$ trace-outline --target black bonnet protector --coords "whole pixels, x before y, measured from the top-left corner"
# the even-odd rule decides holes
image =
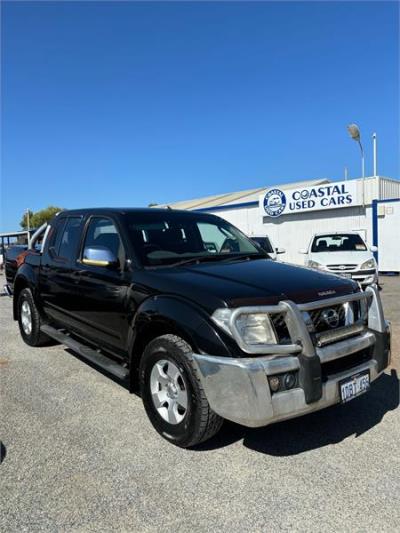
[[[203,278],[205,285],[213,279],[214,282],[218,280],[218,291],[229,307],[238,307],[252,305],[269,305],[277,303],[282,300],[291,300],[298,304],[353,293],[359,290],[355,282],[338,276],[319,272],[313,269],[264,259],[259,259],[248,261],[240,261],[229,263],[211,263],[187,267],[193,277],[195,284],[201,283],[199,279]]]

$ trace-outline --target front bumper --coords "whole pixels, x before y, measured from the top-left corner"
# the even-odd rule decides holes
[[[371,383],[380,375],[390,362],[390,333],[389,324],[384,321],[377,289],[367,289],[372,295],[372,303],[369,310],[368,327],[363,330],[361,334],[321,347],[313,346],[303,338],[301,344],[303,348],[301,353],[283,356],[275,355],[239,358],[218,357],[205,354],[192,354],[207,398],[211,408],[222,417],[249,427],[261,427],[278,421],[296,417],[325,408],[340,402],[339,381],[368,369]],[[298,372],[299,378],[296,388],[271,393],[268,377],[288,372]],[[323,371],[335,360],[346,361],[355,354],[368,352],[368,359],[351,367],[344,365],[333,373]],[[302,327],[302,335],[307,334]]]
[[[377,361],[373,359],[348,371],[337,374],[322,385],[322,395],[320,399],[311,403],[306,403],[305,393],[302,387],[271,394],[267,376],[272,368],[271,361],[265,358],[249,359],[233,359],[192,354],[197,365],[204,390],[211,408],[222,417],[249,427],[259,427],[268,425],[275,422],[296,417],[325,408],[340,402],[338,382],[345,378],[364,370],[369,370],[371,383],[380,375]],[[273,362],[279,362],[274,371],[278,368],[292,370],[299,368],[297,358],[290,358],[282,357]]]

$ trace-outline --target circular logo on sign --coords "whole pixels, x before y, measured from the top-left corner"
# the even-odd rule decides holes
[[[286,197],[282,190],[276,189],[270,189],[266,194],[264,198],[264,209],[267,214],[272,217],[276,217],[282,214],[285,209],[286,205]]]

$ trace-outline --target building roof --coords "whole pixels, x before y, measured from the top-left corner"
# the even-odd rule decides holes
[[[242,203],[258,201],[260,195],[273,187],[272,185],[267,187],[263,187],[215,195],[189,200],[180,201],[166,204],[161,204],[153,207],[161,208],[170,207],[174,209],[186,209],[191,210],[213,208],[220,206],[233,205],[240,203]],[[311,180],[289,183],[281,185],[275,185],[281,189],[288,189],[302,187],[315,186],[331,182],[327,179],[314,179],[316,180]]]

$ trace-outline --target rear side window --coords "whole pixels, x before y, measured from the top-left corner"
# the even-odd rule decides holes
[[[57,255],[60,246],[61,240],[67,219],[65,217],[61,219],[58,219],[54,228],[54,230],[52,230],[49,247],[53,255]]]
[[[67,259],[74,258],[76,255],[78,245],[80,237],[80,233],[81,217],[68,217],[62,220],[57,228],[55,239],[52,249],[54,255],[59,258]]]

